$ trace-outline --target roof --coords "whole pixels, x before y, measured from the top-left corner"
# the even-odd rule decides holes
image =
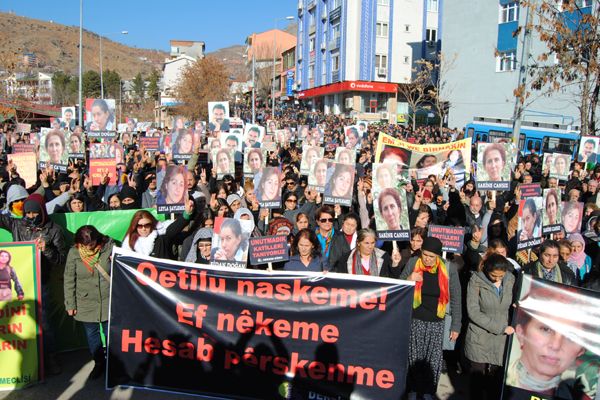
[[[279,29],[273,29],[264,32],[251,34],[247,37],[246,42],[248,45],[248,59],[250,60],[252,56],[252,51],[254,47],[256,50],[256,61],[267,60],[272,60],[273,56],[273,42],[276,41],[277,54],[281,55],[285,51],[296,46],[297,40],[296,36]]]
[[[173,46],[191,46],[197,43],[202,44],[206,44],[202,41],[181,40],[170,40],[170,45]]]

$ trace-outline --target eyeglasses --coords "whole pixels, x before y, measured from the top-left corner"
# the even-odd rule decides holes
[[[137,227],[138,229],[142,228],[143,229],[148,229],[152,228],[152,223],[141,224],[139,223],[138,222]]]
[[[295,199],[287,199],[286,202],[291,202],[295,203],[298,201]]]
[[[285,183],[289,186],[292,186],[296,183],[292,181],[289,181]]]
[[[331,223],[333,222],[333,218],[323,218],[318,220],[320,221],[318,222],[325,223]]]

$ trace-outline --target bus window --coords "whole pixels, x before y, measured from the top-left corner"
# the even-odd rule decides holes
[[[494,130],[490,130],[489,133],[490,137],[495,138],[493,139],[500,138],[504,138],[502,139],[509,138],[510,138],[512,134],[513,133],[509,131],[509,132]]]
[[[474,128],[468,128],[467,133],[467,137],[469,137],[473,138],[474,134]]]
[[[482,141],[484,142],[488,142],[488,136],[487,134],[483,134]]]
[[[577,144],[577,141],[572,139],[557,138],[551,137],[545,137],[543,140],[543,151],[548,153],[552,153],[556,152],[568,154],[574,154],[573,151]]]
[[[475,141],[478,142],[480,141],[480,134],[477,134],[476,137]]]
[[[525,142],[525,134],[521,133],[519,138],[519,142],[518,147],[520,150],[524,150]]]

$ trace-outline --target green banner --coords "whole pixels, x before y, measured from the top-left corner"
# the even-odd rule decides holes
[[[35,244],[27,242],[19,243],[3,243],[0,247],[0,274],[10,277],[8,288],[0,288],[0,390],[9,390],[22,388],[40,381],[39,360],[42,353],[41,344],[38,340],[40,333],[38,327],[41,322],[41,304],[40,271],[39,258]]]
[[[64,305],[64,289],[63,284],[64,265],[51,271],[49,284],[50,290],[50,311],[49,320],[54,333],[55,351],[65,351],[87,347],[87,342],[82,325],[67,315]],[[139,210],[118,210],[116,211],[101,211],[74,213],[57,213],[50,216],[53,221],[62,227],[67,245],[72,247],[74,234],[83,225],[93,225],[102,233],[109,236],[118,243],[122,242],[133,215]],[[6,230],[0,229],[0,242],[13,242],[12,234]],[[156,213],[155,209],[147,209],[160,221],[165,221],[165,215]]]

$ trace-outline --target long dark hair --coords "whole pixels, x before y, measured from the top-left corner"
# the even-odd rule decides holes
[[[321,256],[321,246],[314,231],[306,228],[299,231],[296,235],[292,244],[291,251],[291,255],[299,255],[298,244],[300,239],[304,238],[310,241],[313,247],[311,251],[311,260]]]
[[[86,246],[93,245],[101,245],[102,248],[109,241],[109,237],[99,232],[94,226],[90,225],[84,225],[79,228],[76,232],[74,238],[74,244],[76,247],[80,245]]]
[[[141,219],[146,218],[150,220],[152,224],[152,231],[155,230],[158,222],[152,214],[145,210],[139,210],[133,216],[129,227],[125,235],[125,237],[129,236],[128,244],[131,249],[133,249],[139,237],[139,234],[137,228],[138,223]]]

